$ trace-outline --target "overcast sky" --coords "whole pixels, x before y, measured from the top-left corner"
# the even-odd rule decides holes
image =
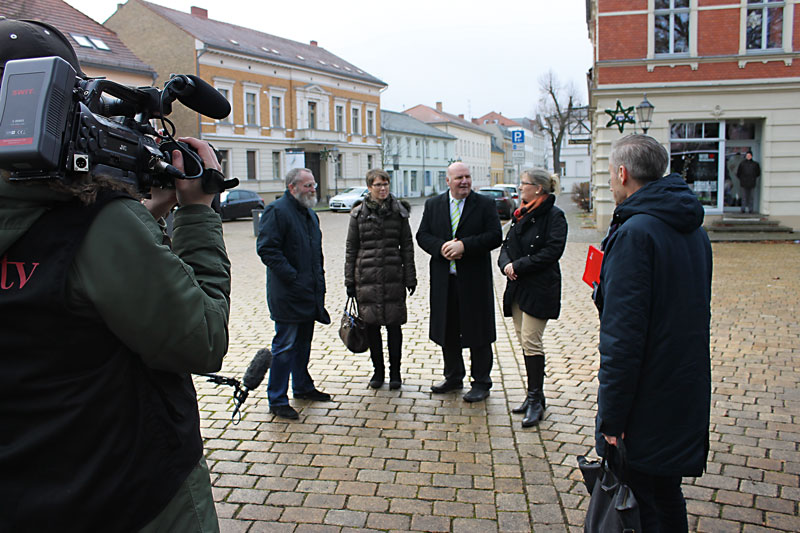
[[[442,100],[445,111],[473,118],[494,110],[508,117],[532,116],[538,99],[538,79],[551,68],[562,81],[574,83],[582,103],[586,103],[586,73],[591,65],[591,50],[585,17],[585,0],[460,1],[410,0],[395,3],[371,0],[306,0],[302,2],[223,0],[154,0],[158,4],[188,12],[193,5],[207,9],[210,18],[246,27],[305,43],[316,39],[320,46],[386,82],[388,87],[381,96],[381,108],[400,111],[421,103],[431,106]],[[66,0],[69,4],[102,23],[115,11],[118,2],[114,0]]]

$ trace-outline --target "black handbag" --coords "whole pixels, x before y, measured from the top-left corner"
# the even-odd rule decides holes
[[[622,481],[626,466],[626,450],[621,438],[617,438],[617,446],[607,445],[605,457],[600,461],[588,461],[585,456],[578,456],[578,464],[584,478],[584,482],[591,497],[585,520],[584,533],[637,533],[642,531],[638,502],[629,486]],[[615,460],[607,461],[610,455],[616,455]]]
[[[349,350],[354,353],[362,353],[368,350],[368,341],[366,331],[366,325],[359,316],[356,300],[352,297],[348,297],[343,313],[339,330],[339,336]]]

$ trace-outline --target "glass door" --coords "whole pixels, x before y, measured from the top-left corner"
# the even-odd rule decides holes
[[[728,121],[726,125],[725,157],[724,212],[741,212],[742,193],[739,180],[739,165],[745,160],[747,152],[752,152],[753,160],[760,161],[760,133],[759,123],[755,121],[737,120],[739,121]],[[756,212],[758,212],[759,186],[754,188],[754,204]]]

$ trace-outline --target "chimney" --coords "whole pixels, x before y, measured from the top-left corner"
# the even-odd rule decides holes
[[[311,40],[310,43],[310,45],[316,47],[318,46],[318,42],[315,40]]]
[[[464,119],[464,114],[460,114],[457,116],[461,119]]]
[[[194,16],[205,19],[208,19],[208,10],[206,9],[194,6],[191,6],[191,15]]]
[[[442,103],[443,102],[439,101],[437,102],[436,103],[436,109],[438,112],[442,112]]]

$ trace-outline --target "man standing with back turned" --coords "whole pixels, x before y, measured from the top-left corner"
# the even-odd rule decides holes
[[[330,395],[316,389],[308,370],[311,344],[315,320],[328,325],[331,319],[324,307],[325,285],[321,239],[318,216],[312,209],[317,202],[315,178],[309,169],[300,168],[290,170],[286,177],[286,191],[282,197],[268,205],[261,218],[257,243],[257,253],[267,267],[267,299],[275,330],[272,346],[273,360],[269,374],[268,393],[270,411],[280,418],[296,419],[300,416],[288,403],[288,382],[291,374],[294,398],[316,401],[331,401]]]
[[[639,502],[643,532],[685,532],[688,528],[685,502],[681,489],[682,476],[701,476],[705,468],[709,446],[710,374],[709,328],[712,267],[711,246],[702,225],[704,211],[697,197],[677,174],[662,177],[668,165],[668,153],[655,139],[642,135],[629,135],[613,144],[609,166],[611,191],[617,205],[603,246],[605,253],[595,302],[600,313],[600,360],[596,441],[597,453],[602,455],[621,438],[626,444],[628,464],[625,478]]]
[[[432,392],[438,394],[461,389],[466,372],[462,356],[462,347],[470,347],[472,387],[464,396],[465,402],[485,401],[492,385],[490,375],[493,357],[491,344],[496,339],[491,258],[490,251],[502,243],[502,233],[494,199],[473,192],[469,166],[457,161],[447,168],[448,191],[426,201],[422,219],[416,236],[418,245],[430,255],[430,338],[443,348],[445,381],[431,387]]]

